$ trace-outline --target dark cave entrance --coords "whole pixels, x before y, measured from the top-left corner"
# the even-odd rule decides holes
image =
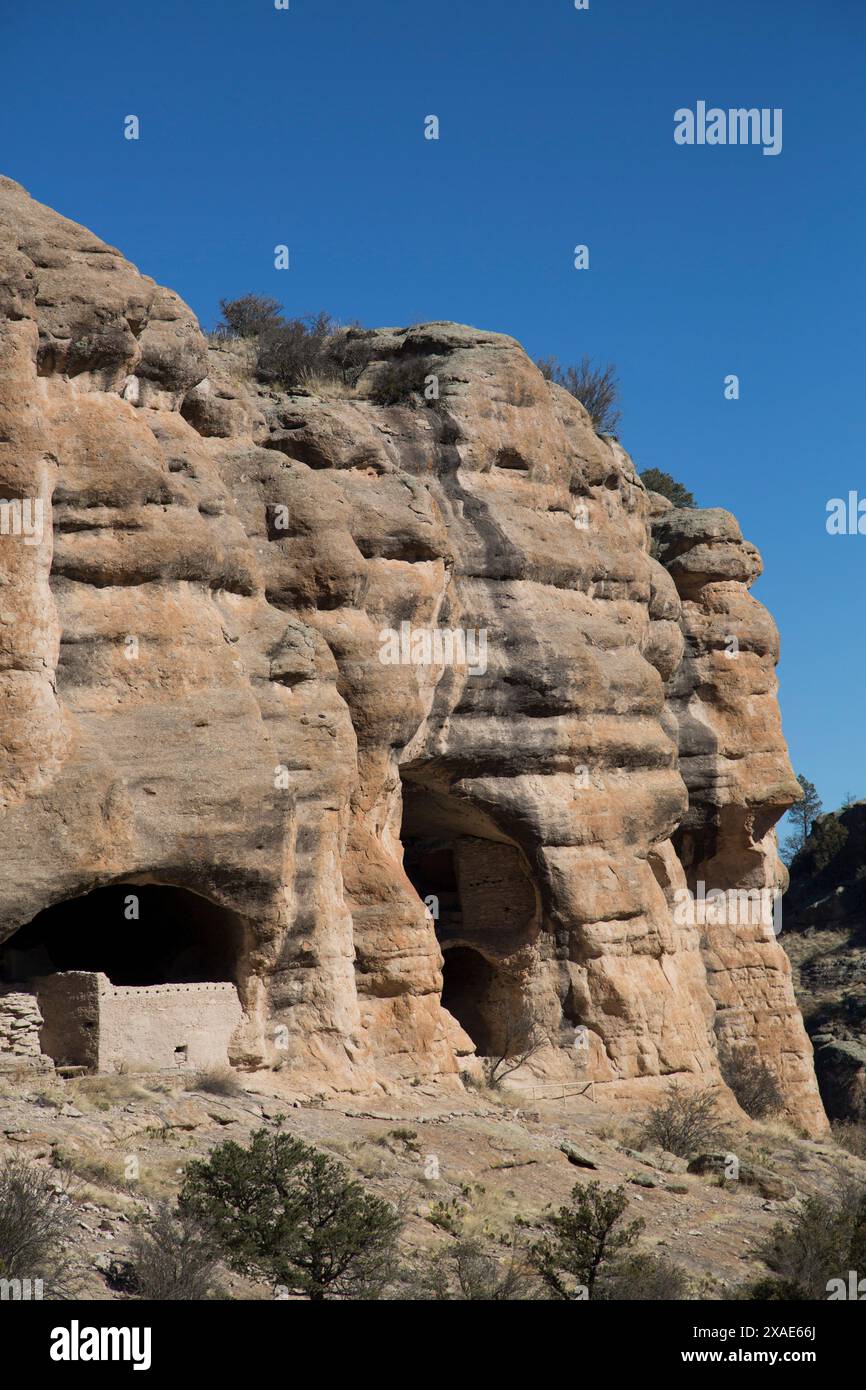
[[[22,983],[41,976],[70,971],[101,972],[115,985],[142,986],[185,983],[237,982],[239,956],[244,940],[241,920],[236,914],[191,891],[176,886],[118,882],[47,907],[0,945],[0,983]]]
[[[443,952],[443,975],[442,1004],[458,1021],[474,1042],[479,1056],[491,1055],[495,1049],[494,1037],[497,1031],[494,1004],[494,989],[496,981],[496,968],[478,952],[468,947],[453,946]]]
[[[403,816],[401,834],[406,875],[431,912],[443,958],[442,1005],[454,1016],[475,1044],[478,1055],[493,1055],[502,1044],[508,1022],[524,1010],[522,973],[515,961],[536,933],[538,921],[537,895],[522,854],[478,809],[406,780],[403,789]]]
[[[436,924],[436,932],[441,944],[442,937],[458,932],[464,920],[458,885],[453,841],[434,837],[416,837],[405,835],[403,839],[404,851],[404,869],[419,896],[428,904]]]

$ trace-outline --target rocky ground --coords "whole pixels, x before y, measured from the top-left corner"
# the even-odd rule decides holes
[[[243,1143],[257,1127],[277,1123],[343,1161],[355,1175],[406,1210],[404,1253],[410,1266],[464,1230],[495,1238],[508,1232],[516,1216],[537,1223],[547,1207],[565,1203],[574,1184],[597,1180],[604,1186],[626,1185],[630,1217],[646,1221],[640,1247],[663,1254],[687,1271],[693,1298],[729,1298],[737,1286],[765,1271],[752,1252],[763,1235],[806,1194],[836,1192],[846,1176],[866,1179],[866,1164],[832,1143],[805,1139],[785,1124],[735,1123],[726,1149],[740,1161],[742,1181],[721,1183],[715,1175],[687,1172],[685,1161],[660,1151],[639,1149],[640,1108],[620,1097],[566,1095],[556,1086],[498,1093],[421,1084],[397,1096],[305,1098],[282,1093],[279,1076],[249,1078],[237,1095],[212,1095],[177,1077],[85,1077],[69,1080],[24,1074],[4,1078],[0,1100],[0,1156],[17,1155],[49,1167],[73,1192],[81,1241],[75,1259],[80,1298],[124,1298],[111,1284],[111,1264],[124,1258],[135,1223],[178,1190],[184,1164],[229,1137]],[[230,1297],[268,1299],[272,1290],[226,1273],[223,1285]]]

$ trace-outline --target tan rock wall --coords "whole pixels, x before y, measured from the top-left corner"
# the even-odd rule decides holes
[[[421,838],[440,839],[461,861],[463,925],[483,966],[495,956],[478,937],[499,934],[492,1021],[519,998],[548,1033],[551,1045],[534,1065],[552,1075],[573,1075],[575,1028],[590,1034],[580,1074],[618,1082],[678,1073],[717,1078],[716,1012],[742,1008],[757,1039],[757,1000],[775,998],[765,1020],[786,1014],[777,955],[748,942],[724,968],[725,990],[695,927],[675,923],[671,904],[701,855],[737,877],[771,872],[766,836],[793,794],[778,723],[766,627],[744,589],[756,557],[734,534],[668,540],[664,565],[650,551],[650,500],[624,450],[596,434],[582,405],[543,378],[513,339],[448,323],[357,334],[371,359],[354,392],[286,393],[255,386],[239,347],[208,351],[189,310],[95,238],[1,179],[0,484],[45,497],[46,539],[38,547],[0,537],[4,582],[0,685],[6,711],[0,769],[6,863],[0,890],[0,933],[9,934],[49,903],[129,878],[190,888],[231,911],[244,926],[238,983],[244,1018],[232,1051],[245,1066],[285,1063],[303,1086],[365,1087],[425,1076],[454,1079],[473,1042],[441,1000],[443,961],[435,923],[403,867],[403,800]],[[683,638],[728,619],[731,604],[756,634],[747,669],[765,682],[759,691],[718,676],[709,719],[694,718],[696,663]],[[375,405],[376,374],[393,356],[422,358],[439,381],[438,402]],[[793,1111],[817,1127],[807,1054],[790,1015],[778,1049]],[[711,742],[741,739],[752,760],[714,779]],[[430,660],[391,659],[404,624],[431,636]],[[446,631],[483,643],[483,659],[462,662],[431,639]],[[490,901],[465,845],[489,842]],[[710,842],[699,789],[713,783],[712,812],[725,835]],[[504,884],[515,889],[508,911],[498,909]]]
[[[41,1052],[58,1064],[84,1067],[96,1071],[99,1065],[100,977],[92,972],[64,972],[39,978],[33,983],[44,1023],[40,1033]]]
[[[669,686],[669,707],[678,724],[681,769],[689,791],[689,808],[674,839],[691,888],[726,891],[732,888],[785,891],[788,873],[778,857],[774,824],[799,794],[781,729],[775,669],[779,653],[778,634],[770,615],[746,591],[761,571],[760,556],[742,537],[734,517],[721,510],[675,511],[665,507],[656,518],[653,532],[659,554],[674,577],[681,595],[685,657]],[[789,960],[775,933],[784,915],[776,911],[774,923],[757,923],[742,909],[701,927],[702,950],[715,1011],[715,1029],[723,1054],[757,1053],[781,1079],[792,1114],[818,1129],[824,1123],[809,1043],[794,993]]]

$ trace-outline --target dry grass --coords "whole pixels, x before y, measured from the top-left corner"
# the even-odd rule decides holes
[[[108,1153],[104,1150],[77,1145],[73,1147],[55,1145],[52,1151],[52,1164],[62,1172],[70,1174],[84,1183],[98,1190],[107,1189],[125,1191],[131,1191],[131,1186],[126,1176],[123,1156]]]
[[[41,1106],[59,1109],[68,1102],[69,1096],[62,1079],[53,1077],[42,1082],[24,1087],[26,1098]]]
[[[858,1158],[866,1160],[866,1123],[850,1120],[838,1121],[832,1123],[832,1131],[835,1142],[843,1149]]]
[[[602,1141],[614,1144],[619,1147],[639,1148],[639,1131],[637,1126],[633,1121],[621,1120],[610,1118],[591,1128],[592,1134]]]
[[[317,396],[327,399],[358,400],[358,393],[356,388],[340,378],[330,376],[313,371],[305,378],[304,383],[305,388]]]
[[[213,1068],[198,1073],[188,1081],[185,1089],[192,1092],[197,1092],[231,1098],[245,1095],[245,1090],[234,1072],[229,1068]]]
[[[88,1104],[93,1108],[104,1111],[116,1106],[147,1098],[148,1090],[140,1078],[137,1080],[128,1075],[100,1075],[86,1076],[69,1083],[72,1096],[76,1103]]]
[[[122,1194],[128,1198],[149,1199],[165,1199],[176,1195],[180,1179],[179,1155],[176,1151],[167,1149],[161,1153],[144,1152],[130,1144],[121,1153],[78,1142],[74,1144],[53,1146],[52,1164],[61,1171],[72,1175],[93,1190],[88,1195],[106,1205],[106,1193]],[[132,1177],[130,1158],[138,1160]]]
[[[743,1153],[756,1158],[763,1155],[761,1161],[768,1159],[781,1148],[787,1148],[798,1154],[803,1149],[807,1141],[801,1130],[784,1119],[775,1118],[762,1121],[752,1121],[748,1127],[738,1125],[734,1132],[734,1143]]]

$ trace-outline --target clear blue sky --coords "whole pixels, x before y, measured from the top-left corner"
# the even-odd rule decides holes
[[[189,302],[207,327],[216,320],[218,300],[252,290],[274,294],[295,314],[319,309],[374,325],[443,317],[510,332],[534,355],[554,353],[566,362],[586,352],[618,364],[624,401],[623,440],[639,467],[662,467],[691,487],[702,504],[729,507],[764,554],[767,573],[755,589],[782,629],[782,713],[795,767],[814,780],[829,809],[849,790],[866,797],[866,761],[859,737],[866,667],[861,601],[866,563],[866,536],[828,537],[825,502],[856,488],[866,497],[864,375],[864,86],[866,3],[857,0],[591,0],[587,12],[564,0],[295,0],[285,12],[268,0],[148,0],[148,4],[0,0],[4,68],[0,168],[64,214],[84,223]],[[756,147],[680,147],[673,142],[673,111],[703,99],[710,105],[783,108],[783,151],[768,158]],[[742,380],[740,401],[723,400],[723,378],[732,372]],[[432,113],[442,122],[439,142],[423,140],[423,121]],[[590,271],[571,268],[576,243],[590,246]],[[290,245],[291,270],[273,270],[276,243]],[[122,138],[127,114],[141,118],[140,141]]]

